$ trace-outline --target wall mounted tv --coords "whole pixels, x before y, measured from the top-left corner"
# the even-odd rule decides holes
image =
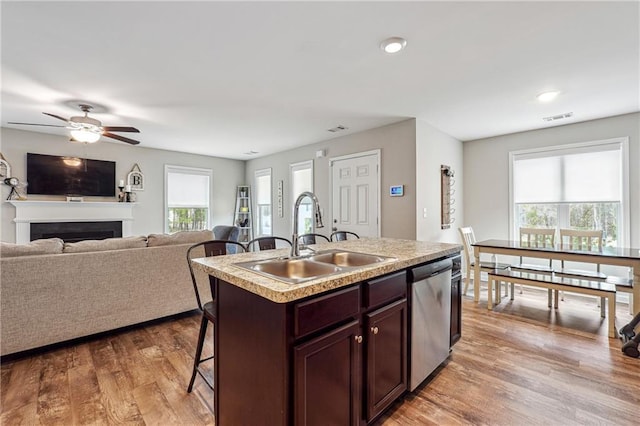
[[[87,196],[101,196],[112,197],[116,196],[115,162],[80,158],[27,153],[27,192],[31,194],[52,195]]]

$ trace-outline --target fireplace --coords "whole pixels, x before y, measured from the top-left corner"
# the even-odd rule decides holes
[[[85,239],[95,239],[119,236],[126,237],[133,235],[133,211],[137,203],[105,202],[67,202],[61,201],[11,200],[10,202],[16,209],[15,219],[16,229],[15,239],[17,244],[23,244],[27,243],[35,238],[32,229],[37,233],[54,237],[59,237],[67,241],[77,241]],[[106,223],[117,223],[113,229],[100,229],[101,225],[95,224],[99,228],[83,229],[72,229],[79,224],[84,225],[97,222]],[[38,232],[38,226],[56,223],[63,228],[52,231]],[[65,223],[73,227],[65,229]]]
[[[122,221],[98,221],[94,222],[65,222],[33,223],[30,224],[30,241],[38,239],[58,237],[62,239],[66,242],[75,242],[85,240],[99,240],[109,238],[122,237]]]

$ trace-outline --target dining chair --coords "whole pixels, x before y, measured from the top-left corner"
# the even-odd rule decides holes
[[[334,231],[330,236],[330,240],[333,241],[343,241],[349,239],[349,235],[355,238],[355,239],[359,239],[359,237],[356,233],[348,231]]]
[[[475,235],[472,227],[461,227],[458,228],[463,244],[463,250],[465,255],[466,273],[467,276],[463,292],[465,296],[471,281],[471,276],[475,266],[474,253],[473,245],[476,241]],[[509,264],[497,262],[497,257],[493,257],[492,261],[480,261],[480,268],[481,272],[488,272],[496,270],[503,270],[508,269],[511,265]],[[499,300],[500,290],[500,284],[496,288],[496,300]],[[473,277],[474,287],[476,284],[476,276]],[[478,276],[478,285],[480,285],[481,278]]]
[[[528,247],[533,247],[537,248],[542,247],[554,247],[555,243],[555,236],[556,232],[555,228],[539,228],[521,227],[519,230],[519,241],[521,246]],[[545,274],[549,274],[553,272],[553,262],[550,258],[548,262],[548,266],[539,264],[525,263],[523,256],[519,256],[519,263],[511,266],[511,269],[530,271],[533,271]],[[519,285],[519,293],[523,295],[523,286]],[[551,303],[552,290],[549,290],[549,303]]]
[[[308,233],[299,236],[298,239],[299,242],[305,245],[315,244],[317,243],[317,239],[323,240],[325,240],[320,242],[330,242],[330,239],[324,235],[315,233]]]
[[[287,239],[282,237],[270,236],[262,236],[249,241],[246,245],[248,251],[257,251],[270,250],[278,248],[278,242],[282,242],[281,246],[285,244],[289,247],[291,247],[291,241]]]
[[[603,247],[603,230],[582,230],[560,229],[560,244],[563,249],[574,251],[597,252],[601,252]],[[569,269],[565,269],[565,261],[561,260],[561,270],[556,273],[563,275],[575,277],[583,277],[592,280],[607,280],[607,275],[601,272],[601,265],[596,263],[596,270]],[[606,301],[603,296],[599,301],[598,306],[601,308],[603,317]],[[557,307],[558,301],[558,290],[555,293],[555,302]],[[560,292],[560,299],[564,302],[564,292]]]
[[[187,251],[186,256],[198,307],[202,313],[201,323],[191,378],[187,390],[190,394],[192,390],[197,373],[201,376],[207,385],[213,390],[214,388],[213,384],[200,368],[199,365],[203,362],[213,359],[215,355],[205,358],[201,358],[208,324],[210,321],[214,326],[214,332],[215,334],[216,311],[214,302],[216,278],[212,276],[208,275],[212,301],[203,302],[198,287],[195,273],[192,264],[193,257],[209,257],[230,254],[228,248],[234,246],[234,253],[246,251],[244,245],[238,242],[227,240],[209,240],[191,246]]]

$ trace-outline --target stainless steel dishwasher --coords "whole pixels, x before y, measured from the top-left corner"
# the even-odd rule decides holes
[[[409,270],[409,280],[411,287],[412,298],[411,307],[411,356],[409,389],[413,391],[449,356],[450,339],[451,293],[452,259],[448,258],[413,268]]]

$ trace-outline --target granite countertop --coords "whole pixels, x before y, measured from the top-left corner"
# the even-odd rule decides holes
[[[194,267],[225,281],[277,303],[286,303],[369,279],[452,254],[462,251],[461,244],[455,244],[384,238],[360,238],[362,239],[317,244],[310,246],[315,250],[341,249],[357,252],[391,257],[394,258],[382,262],[296,284],[292,284],[258,274],[234,265],[235,263],[289,256],[289,249],[280,249],[195,259]]]

